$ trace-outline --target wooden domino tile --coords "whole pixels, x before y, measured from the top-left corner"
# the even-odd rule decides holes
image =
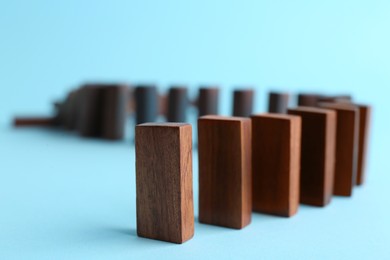
[[[262,114],[252,116],[252,149],[253,189],[253,210],[258,212],[288,217],[293,215],[297,212],[299,203],[300,165],[301,125],[301,118],[297,116],[277,114]]]
[[[56,125],[56,121],[54,117],[16,117],[14,120],[13,124],[15,127],[34,126],[52,126]]]
[[[359,119],[359,111],[356,107],[337,103],[319,103],[320,107],[336,111],[337,122],[336,137],[336,149],[335,158],[336,158],[335,167],[334,195],[345,196],[351,196],[353,192],[353,188],[356,182],[357,173],[358,153]]]
[[[371,107],[367,105],[363,105],[359,104],[355,106],[357,106],[359,110],[359,136],[358,147],[359,145],[358,152],[358,167],[356,183],[357,185],[361,185],[364,183],[365,179],[365,174],[366,156],[369,137],[369,128],[371,117]]]
[[[172,87],[169,89],[168,98],[168,102],[167,121],[170,122],[186,122],[187,118],[187,112],[189,104],[188,93],[188,89],[185,87],[174,86],[176,87]]]
[[[271,92],[270,94],[269,92],[269,97],[268,112],[271,113],[276,113],[285,114],[287,113],[289,98],[289,94],[287,93],[281,93]]]
[[[88,137],[99,137],[101,133],[101,110],[102,108],[101,103],[102,89],[99,85],[95,84],[87,84],[80,89],[81,93],[82,104],[80,108],[80,115],[78,124],[78,130],[81,136]]]
[[[336,112],[330,110],[308,107],[299,107],[295,109],[289,109],[288,113],[292,115],[300,116],[302,123],[301,148],[301,157],[300,196],[300,203],[316,206],[324,206],[330,203],[333,192],[335,155],[336,133]]]
[[[253,110],[254,90],[250,89],[247,89],[243,90],[234,90],[233,95],[233,110],[232,114],[233,116],[242,117],[248,117],[252,114]]]
[[[155,86],[137,86],[134,93],[135,97],[136,115],[136,124],[139,124],[149,122],[156,122],[159,112],[159,101],[157,89]]]
[[[204,223],[238,229],[245,227],[251,222],[252,203],[251,170],[251,120],[248,118],[230,117],[214,116],[203,116],[198,119],[198,130],[199,172],[199,222]]]
[[[124,135],[126,115],[126,107],[128,103],[128,90],[126,86],[122,85],[118,85],[108,85],[104,86],[103,90],[102,99],[103,106],[102,107],[102,113],[101,117],[102,121],[101,130],[101,137],[107,139],[116,140],[123,139]]]
[[[192,129],[190,124],[178,123],[148,123],[136,125],[136,198],[137,220],[137,232],[138,236],[166,241],[176,243],[182,243],[193,237],[194,231],[194,216],[193,201],[192,178]]]
[[[318,99],[319,101],[320,95],[318,94],[307,94],[302,93],[298,94],[298,99],[297,104],[298,106],[302,106],[317,107]]]
[[[217,87],[201,87],[199,90],[199,95],[197,103],[199,112],[198,111],[199,118],[200,116],[209,115],[217,115],[219,111],[219,88]]]

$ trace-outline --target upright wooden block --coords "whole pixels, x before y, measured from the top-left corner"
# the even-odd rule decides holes
[[[253,106],[254,92],[252,89],[247,89],[245,90],[234,90],[233,97],[233,116],[244,117],[248,117],[252,114],[253,110]]]
[[[136,124],[139,124],[149,122],[154,122],[157,120],[159,107],[159,101],[157,89],[155,86],[137,86],[135,89],[136,116]]]
[[[106,139],[117,140],[124,138],[125,130],[126,111],[126,107],[128,102],[128,92],[127,86],[123,85],[113,84],[104,86],[102,98],[103,107],[102,108],[102,122],[101,137]]]
[[[269,95],[269,103],[268,112],[272,113],[276,113],[285,114],[287,113],[289,98],[289,94],[287,93],[281,93],[271,92]]]
[[[336,127],[336,113],[331,110],[307,107],[299,107],[295,109],[289,109],[288,113],[292,115],[296,115],[301,117],[302,125],[301,148],[301,167],[300,186],[300,202],[306,204],[316,206],[324,206],[330,203],[333,192],[335,157]]]
[[[252,146],[253,192],[253,210],[264,213],[289,217],[296,213],[299,205],[299,191],[301,128],[301,118],[297,116],[276,114],[261,114],[252,116]]]
[[[194,217],[193,202],[192,179],[192,130],[191,125],[182,123],[147,123],[136,126],[136,182],[137,232],[138,236],[154,239],[162,240],[175,243],[182,243],[192,238],[194,231]]]
[[[371,113],[371,107],[367,105],[359,105],[361,104],[357,105],[357,106],[359,110],[359,139],[358,144],[359,148],[358,149],[358,167],[356,184],[358,185],[362,185],[364,183],[365,179],[365,175],[366,155],[368,143]]]
[[[216,115],[218,114],[219,102],[219,88],[215,87],[203,87],[199,89],[198,105],[199,113],[199,118],[200,116],[209,115]]]
[[[187,116],[187,111],[189,103],[188,95],[188,91],[186,87],[172,87],[169,89],[168,98],[168,104],[167,121],[170,122],[186,122]]]
[[[251,122],[249,118],[210,116],[203,116],[198,119],[199,181],[199,222],[239,229],[249,224],[251,220],[252,203],[251,170]]]
[[[101,133],[101,124],[102,120],[101,116],[102,106],[102,89],[99,85],[95,84],[87,84],[80,89],[81,93],[82,104],[80,108],[80,116],[78,126],[78,130],[81,136],[88,137],[99,137]]]
[[[302,93],[298,95],[298,100],[297,102],[298,106],[303,106],[316,107],[320,96],[319,94],[304,94]]]
[[[335,170],[334,193],[335,195],[346,196],[352,196],[353,187],[356,183],[358,155],[359,115],[359,111],[356,107],[335,103],[319,103],[319,107],[335,110],[337,115],[336,144],[336,159]]]

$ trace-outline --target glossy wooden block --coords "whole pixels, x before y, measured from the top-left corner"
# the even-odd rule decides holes
[[[192,178],[192,130],[191,125],[180,123],[147,123],[136,126],[136,186],[137,230],[138,236],[166,241],[176,243],[182,243],[193,237],[194,231],[194,216],[193,201]]]
[[[209,115],[217,115],[219,111],[219,88],[217,87],[203,87],[199,89],[199,95],[197,103],[198,103],[199,114],[199,118],[200,116]]]
[[[289,109],[288,113],[292,115],[300,116],[302,121],[301,150],[301,157],[300,196],[300,203],[316,206],[324,206],[330,203],[333,191],[335,163],[336,125],[336,112],[330,110],[307,107],[299,107],[295,109]]]
[[[271,92],[269,95],[269,101],[268,112],[272,113],[276,113],[285,114],[287,113],[289,98],[289,94],[287,93],[281,93]]]
[[[254,90],[250,89],[245,89],[247,90],[234,90],[233,97],[233,113],[232,111],[233,116],[244,117],[249,117],[253,112],[253,110]]]
[[[169,89],[168,98],[168,104],[167,121],[170,122],[186,122],[187,118],[187,112],[189,104],[188,93],[188,89],[185,87],[172,87]]]
[[[252,116],[252,158],[253,180],[253,209],[254,211],[288,217],[293,215],[297,212],[299,203],[300,162],[301,128],[301,118],[297,116],[276,114],[262,114]]]
[[[365,172],[367,147],[368,146],[369,136],[369,132],[371,116],[371,107],[367,105],[359,105],[361,104],[357,105],[357,106],[359,110],[359,136],[358,147],[359,145],[358,151],[359,149],[358,156],[358,167],[356,184],[358,185],[362,185],[364,183],[366,174]]]
[[[252,202],[251,163],[251,120],[248,118],[230,117],[212,116],[203,116],[198,119],[198,140],[199,162],[199,221],[204,223],[238,229],[245,227],[251,222]]]
[[[136,109],[136,124],[139,124],[149,122],[155,122],[157,119],[159,111],[159,101],[157,89],[155,86],[137,86],[134,93],[135,97]]]
[[[358,153],[359,119],[359,111],[356,107],[350,106],[346,106],[345,104],[331,103],[319,103],[319,107],[330,109],[336,111],[337,122],[336,137],[336,157],[335,170],[334,193],[335,195],[346,196],[351,196],[353,192],[353,187],[356,182],[357,171]]]
[[[125,130],[126,108],[128,101],[128,90],[127,86],[123,85],[114,84],[112,85],[105,85],[103,90],[102,99],[103,106],[102,107],[102,114],[101,137],[107,139],[115,140],[119,140],[124,138]]]

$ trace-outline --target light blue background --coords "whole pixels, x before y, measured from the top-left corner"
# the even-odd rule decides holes
[[[389,141],[390,33],[390,2],[386,0],[356,1],[303,1],[194,1],[94,1],[90,0],[48,1],[0,1],[0,259],[45,259],[77,258],[81,259],[152,258],[187,258],[326,259],[384,259],[390,257],[390,192]],[[353,198],[335,198],[329,207],[322,209],[303,206],[295,217],[288,219],[255,214],[251,225],[239,231],[196,223],[196,237],[181,246],[136,237],[135,206],[134,148],[130,140],[114,143],[96,140],[86,140],[70,134],[40,129],[11,129],[10,121],[14,114],[48,114],[51,110],[51,102],[64,96],[67,91],[83,82],[96,80],[102,81],[155,82],[164,90],[172,83],[189,84],[193,96],[199,84],[220,84],[223,88],[222,114],[231,113],[231,87],[251,85],[257,87],[256,112],[265,111],[267,92],[272,89],[287,91],[321,91],[327,93],[352,93],[356,101],[373,104],[374,110],[370,148],[367,186],[357,188]],[[197,215],[197,155],[194,151],[194,170],[195,210]]]

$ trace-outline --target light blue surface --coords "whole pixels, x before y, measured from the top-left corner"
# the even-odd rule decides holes
[[[214,259],[226,258],[287,259],[390,259],[390,194],[389,139],[390,33],[390,1],[384,1],[205,1],[78,1],[2,1],[0,8],[0,259],[109,259],[164,258],[175,259],[193,258]],[[96,140],[88,140],[66,133],[37,129],[11,129],[10,120],[14,114],[46,114],[50,112],[52,101],[63,97],[68,90],[87,80],[142,82],[155,82],[164,89],[171,83],[189,83],[193,96],[199,83],[215,83],[223,86],[222,113],[230,114],[232,86],[252,85],[257,87],[256,112],[265,110],[267,90],[274,89],[289,91],[322,91],[326,93],[352,93],[356,101],[371,103],[374,107],[369,158],[367,185],[356,189],[352,198],[335,198],[330,206],[324,209],[302,206],[297,215],[290,219],[254,214],[251,226],[239,231],[196,223],[195,237],[181,246],[136,237],[135,205],[134,147],[131,142],[131,124],[127,141],[114,143]],[[195,212],[197,216],[197,155],[194,151],[194,168]]]

